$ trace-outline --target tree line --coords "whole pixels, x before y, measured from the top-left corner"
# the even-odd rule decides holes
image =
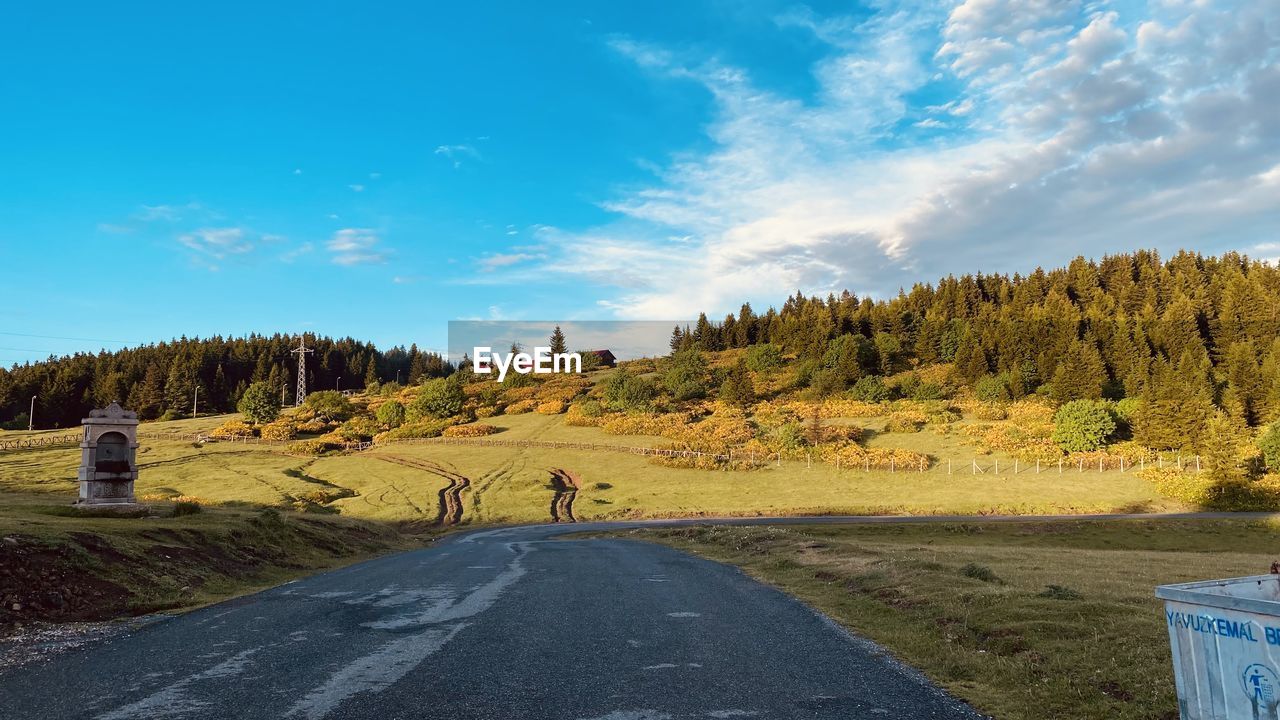
[[[804,382],[821,395],[847,391],[865,377],[886,376],[925,364],[951,363],[955,382],[977,389],[982,399],[1003,400],[1038,394],[1062,403],[1078,399],[1129,399],[1140,415],[1134,438],[1151,447],[1179,448],[1206,436],[1213,418],[1222,415],[1242,430],[1280,420],[1280,268],[1236,253],[1214,257],[1183,251],[1165,261],[1152,250],[1088,260],[1078,257],[1066,267],[1024,275],[980,274],[947,277],[935,284],[919,284],[881,301],[848,293],[809,298],[798,292],[779,308],[758,314],[747,304],[717,323],[702,314],[694,325],[673,328],[672,351],[695,347],[709,351],[771,344],[795,356]]]
[[[297,357],[289,352],[297,346],[298,336],[271,334],[240,337],[183,338],[140,347],[59,357],[0,370],[0,421],[12,428],[26,429],[31,398],[35,396],[35,427],[44,428],[77,426],[90,409],[115,402],[138,412],[141,419],[174,418],[190,415],[198,387],[200,413],[232,411],[252,383],[261,383],[291,403],[295,397]],[[304,334],[306,345],[314,350],[307,359],[308,389],[362,388],[387,381],[414,382],[450,374],[454,368],[440,354],[396,346],[382,353],[373,344],[349,338],[335,339]]]

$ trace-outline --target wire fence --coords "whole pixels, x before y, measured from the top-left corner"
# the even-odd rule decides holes
[[[78,445],[84,436],[80,433],[50,436],[46,435],[10,440],[0,441],[0,451],[17,450],[50,447],[73,444]]]
[[[1033,461],[972,458],[966,461],[934,458],[906,461],[865,457],[848,459],[837,456],[831,463],[837,471],[878,471],[920,473],[945,470],[948,475],[959,474],[1007,476],[1119,471],[1123,473],[1153,468],[1200,472],[1206,469],[1200,455],[1158,454],[1153,458],[1142,457],[1135,461],[1122,456],[1072,457]],[[820,466],[824,461],[811,452],[803,454],[764,453],[753,449],[732,449],[722,453],[678,449],[599,443],[513,439],[434,437],[400,439],[381,441],[350,441],[334,444],[339,449],[358,452],[389,445],[442,445],[607,452],[753,467],[779,466],[785,461],[802,461],[811,470],[816,460]],[[229,436],[213,437],[205,433],[174,433],[138,432],[139,439],[277,446],[286,446],[295,441],[265,439],[253,436]],[[82,441],[82,433],[30,437],[0,441],[0,452],[77,445]]]

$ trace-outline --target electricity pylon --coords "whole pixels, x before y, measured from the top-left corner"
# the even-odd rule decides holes
[[[291,351],[291,354],[298,354],[298,369],[296,397],[295,406],[302,406],[307,394],[306,383],[306,374],[305,361],[306,355],[313,352],[313,350],[305,346],[305,338],[300,335],[300,342],[299,346]]]

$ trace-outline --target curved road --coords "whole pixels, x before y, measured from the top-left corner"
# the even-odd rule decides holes
[[[125,718],[377,718],[660,720],[682,718],[806,718],[965,719],[982,717],[867,641],[854,637],[792,599],[726,566],[655,545],[616,539],[552,539],[564,532],[648,525],[642,522],[519,527],[451,535],[429,548],[387,556],[174,617],[0,675],[0,718]],[[904,518],[729,519],[733,523],[903,522]],[[951,516],[928,521],[989,521],[996,518]]]

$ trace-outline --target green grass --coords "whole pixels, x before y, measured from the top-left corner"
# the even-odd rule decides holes
[[[920,525],[654,529],[627,533],[629,537],[654,540],[743,567],[747,572],[794,595],[853,630],[875,640],[952,692],[1000,720],[1041,720],[1048,718],[1177,720],[1177,711],[1166,628],[1154,588],[1160,584],[1265,573],[1280,550],[1280,525],[1273,522],[1227,521],[1127,521],[953,525]]]
[[[471,479],[464,523],[507,523],[549,520],[551,468],[567,468],[585,481],[574,506],[579,519],[806,514],[1026,514],[1180,510],[1186,507],[1159,497],[1145,480],[1120,472],[1035,471],[1024,467],[1014,476],[1012,459],[988,456],[982,460],[987,467],[1000,458],[1002,474],[973,474],[967,466],[940,464],[926,471],[871,471],[790,460],[751,471],[721,471],[664,467],[643,457],[617,452],[431,444],[397,444],[360,453],[311,458],[286,455],[281,446],[211,443],[199,448],[186,441],[143,439],[139,457],[140,476],[135,489],[139,497],[168,498],[184,495],[208,503],[329,509],[354,517],[393,521],[435,519],[439,492],[448,482],[431,473],[392,462],[395,458],[437,463]],[[74,497],[78,448],[62,447],[0,454],[0,492],[47,493],[70,502]],[[494,438],[566,441],[638,446],[659,443],[659,438],[609,435],[598,429],[565,426],[562,417],[531,413],[482,420],[505,429]],[[912,434],[874,434],[870,445],[908,447],[942,456],[974,453],[955,436],[926,431]],[[188,433],[218,425],[225,417],[143,425],[144,430]],[[876,427],[872,420],[853,421]]]
[[[8,493],[0,505],[0,536],[3,547],[0,578],[6,600],[0,608],[0,633],[7,624],[39,620],[97,620],[161,610],[194,607],[266,587],[318,570],[331,568],[386,552],[420,545],[420,538],[389,525],[354,519],[262,510],[213,508],[174,517],[172,504],[156,504],[148,517],[124,517],[76,511],[65,504],[50,504],[48,495]]]

